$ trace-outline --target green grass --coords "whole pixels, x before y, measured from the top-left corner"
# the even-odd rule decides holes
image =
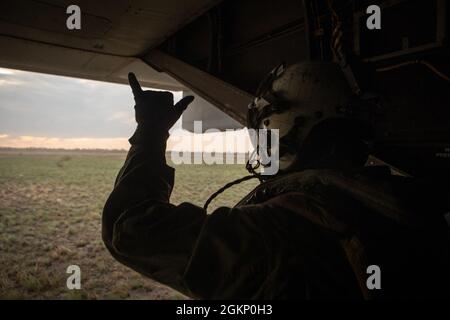
[[[115,177],[124,160],[125,154],[109,155],[98,154],[90,155],[75,154],[71,155],[52,154],[38,155],[25,153],[21,155],[0,155],[0,299],[179,299],[184,297],[178,293],[138,274],[115,261],[106,250],[101,240],[101,210],[112,188]],[[170,200],[176,204],[186,201],[202,206],[210,194],[226,183],[246,174],[242,165],[184,165],[176,167],[175,186]],[[227,191],[211,204],[210,211],[219,206],[233,205],[256,185],[256,181],[249,181]],[[67,290],[66,285],[66,267],[72,264],[80,265],[82,273],[82,290]]]

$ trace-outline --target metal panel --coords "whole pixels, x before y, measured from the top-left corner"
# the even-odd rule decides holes
[[[183,113],[182,120],[182,128],[189,131],[194,132],[194,121],[201,121],[201,126],[202,132],[212,129],[218,130],[241,129],[243,126],[225,113],[212,105],[207,101],[194,93],[190,91],[183,91],[183,96],[194,95],[195,99]]]
[[[252,101],[253,96],[203,71],[193,67],[173,57],[158,50],[153,50],[142,59],[156,69],[165,72],[220,109],[242,124],[246,123],[247,106]]]
[[[383,26],[381,30],[367,30],[365,27],[365,11],[359,11],[354,14],[354,31],[355,35],[354,48],[356,54],[359,55],[367,61],[378,61],[421,52],[445,46],[446,32],[446,0],[421,0],[417,1],[395,0],[387,1],[379,5],[382,9],[382,22]],[[367,47],[369,43],[371,47]]]
[[[0,36],[0,67],[2,67],[74,77],[127,84],[127,75],[131,70],[137,74],[143,86],[172,90],[182,90],[186,88],[168,75],[157,72],[144,63],[139,59],[114,56],[55,46],[24,40]]]
[[[89,51],[124,56],[139,56],[156,46],[185,25],[218,3],[220,0],[167,0],[163,1],[127,0],[95,0],[79,0],[74,2],[81,7],[82,19],[82,30],[68,31],[65,24],[67,16],[65,9],[73,2],[69,0],[48,0],[44,1],[22,0],[1,0],[0,5],[0,35],[13,37]]]

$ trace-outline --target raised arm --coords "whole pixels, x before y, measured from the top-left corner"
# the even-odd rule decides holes
[[[147,275],[156,280],[182,291],[180,280],[205,217],[204,211],[200,208],[190,204],[175,206],[169,203],[174,177],[174,170],[167,166],[165,159],[166,140],[170,129],[194,97],[186,97],[174,106],[172,92],[142,91],[134,74],[130,74],[129,79],[136,103],[135,108],[136,120],[138,125],[135,133],[129,140],[131,146],[125,162],[117,177],[114,188],[105,205],[102,218],[102,237],[107,248],[116,259],[139,272]]]
[[[174,180],[174,170],[167,166],[165,159],[165,148],[169,130],[193,98],[187,97],[174,106],[172,94],[167,92],[142,91],[133,74],[129,78],[135,96],[137,129],[130,139],[131,147],[124,165],[119,173],[113,190],[105,205],[102,220],[103,229],[102,234],[105,245],[117,260],[142,274],[192,297],[199,298],[240,298],[251,297],[266,281],[268,257],[266,244],[272,242],[268,237],[273,237],[272,226],[270,220],[271,215],[263,206],[234,208],[221,208],[209,215],[201,208],[189,203],[183,203],[177,206],[168,203]]]

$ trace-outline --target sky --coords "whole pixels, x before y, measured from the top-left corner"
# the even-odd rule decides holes
[[[135,129],[134,112],[134,102],[130,88],[126,85],[51,75],[0,68],[0,147],[11,147],[60,148],[71,149],[75,148],[90,149],[129,149],[128,139]],[[187,132],[181,129],[181,121],[172,128],[168,144],[168,150],[204,151],[208,150],[222,152],[236,151],[241,152],[247,152],[249,141],[232,147],[223,133],[196,135]],[[245,130],[231,134],[232,138],[241,141],[246,139],[247,135]],[[175,102],[182,98],[182,92],[173,92]]]

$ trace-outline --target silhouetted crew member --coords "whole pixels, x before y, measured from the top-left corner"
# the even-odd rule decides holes
[[[166,165],[165,154],[168,131],[193,99],[188,96],[173,106],[173,95],[168,92],[143,91],[134,75],[128,77],[134,94],[137,130],[129,140],[131,146],[125,164],[119,173],[113,190],[105,206],[103,216],[103,239],[110,252],[117,260],[138,272],[194,298],[263,298],[267,299],[300,298],[374,298],[448,296],[448,261],[449,235],[444,213],[449,211],[441,196],[442,189],[435,189],[414,179],[392,175],[387,167],[364,167],[368,157],[369,126],[352,118],[367,106],[352,95],[340,70],[335,64],[317,63],[305,63],[274,69],[261,84],[253,104],[249,107],[248,126],[252,128],[280,129],[280,172],[274,177],[259,177],[264,182],[232,208],[221,207],[208,216],[204,209],[190,203],[170,204],[169,200],[174,181],[174,170]],[[381,289],[368,290],[366,268],[375,264],[381,269]]]

